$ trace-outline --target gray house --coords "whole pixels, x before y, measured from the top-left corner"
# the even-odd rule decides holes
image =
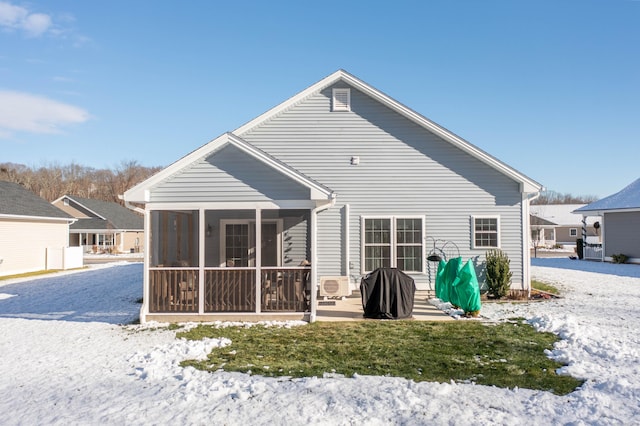
[[[186,320],[288,318],[315,319],[317,297],[345,294],[357,287],[362,276],[381,266],[398,268],[413,276],[419,289],[428,289],[430,276],[427,254],[440,243],[455,245],[463,259],[472,258],[481,275],[487,249],[502,248],[510,257],[513,274],[512,290],[527,293],[529,288],[529,199],[542,190],[541,185],[445,129],[341,69],[232,132],[219,136],[123,194],[127,205],[144,213],[146,244],[142,320],[181,321]]]
[[[577,209],[575,213],[583,215],[585,219],[595,216],[602,216],[601,230],[602,246],[599,252],[599,260],[612,261],[612,255],[623,254],[627,256],[630,263],[640,263],[640,178],[620,191],[614,194]]]

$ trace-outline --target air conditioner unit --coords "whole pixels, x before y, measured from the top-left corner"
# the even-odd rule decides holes
[[[350,295],[349,282],[349,278],[346,276],[327,276],[323,277],[320,277],[320,297],[342,297]]]

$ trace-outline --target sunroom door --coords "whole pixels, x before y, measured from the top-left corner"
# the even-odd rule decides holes
[[[225,234],[222,239],[222,243],[221,254],[222,254],[221,265],[240,267],[250,267],[255,266],[256,243],[254,222],[226,222],[222,228]],[[263,222],[261,228],[261,260],[262,266],[280,266],[282,257],[280,240],[281,230],[281,224],[278,220],[273,222]]]

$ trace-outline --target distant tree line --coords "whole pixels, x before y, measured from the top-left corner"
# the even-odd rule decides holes
[[[13,163],[0,163],[0,180],[17,183],[50,202],[64,195],[95,199],[123,204],[118,196],[122,194],[127,190],[159,171],[163,167],[146,167],[141,165],[136,161],[123,161],[112,170],[108,169],[97,169],[80,165],[73,162],[67,165],[52,164],[35,168]]]
[[[566,194],[560,193],[553,191],[543,191],[539,197],[531,202],[531,204],[541,205],[554,204],[588,204],[598,199],[598,197],[591,195],[575,196],[570,194]]]
[[[118,197],[127,190],[161,170],[163,167],[147,167],[140,165],[136,160],[123,161],[113,169],[97,169],[80,165],[73,162],[67,165],[51,164],[35,168],[13,163],[0,163],[0,180],[15,182],[23,186],[48,201],[52,201],[64,195],[69,195],[119,203],[124,204]],[[536,199],[531,204],[585,204],[598,200],[594,195],[579,196],[559,193],[554,191],[545,191]]]

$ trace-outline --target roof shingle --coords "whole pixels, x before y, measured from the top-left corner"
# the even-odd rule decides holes
[[[0,215],[13,215],[63,219],[72,219],[72,217],[60,209],[18,184],[6,181],[0,181]]]

